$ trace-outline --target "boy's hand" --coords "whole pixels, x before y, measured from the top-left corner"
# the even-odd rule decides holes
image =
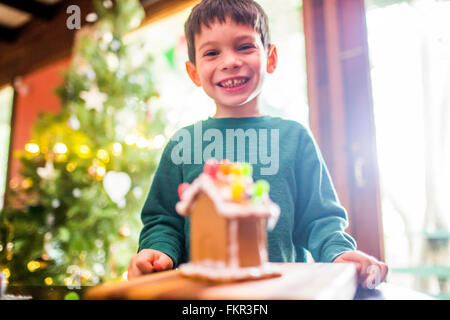
[[[173,267],[173,261],[169,256],[162,252],[156,250],[150,249],[143,249],[132,257],[128,270],[128,280],[135,278],[144,274],[160,271],[172,269]]]
[[[357,268],[358,276],[358,283],[362,285],[363,288],[373,289],[379,284],[384,281],[385,281],[388,270],[388,266],[375,258],[357,250],[353,251],[346,252],[338,256],[333,262],[348,262],[355,263]]]

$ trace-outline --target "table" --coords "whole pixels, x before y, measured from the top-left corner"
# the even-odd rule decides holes
[[[372,290],[368,289],[364,289],[359,286],[357,290],[355,295],[354,300],[436,300],[436,299],[428,295],[412,289],[406,288],[390,283],[381,283],[377,288]]]
[[[270,263],[274,267],[279,268],[282,276],[263,279],[221,283],[185,277],[178,270],[174,270],[146,275],[124,283],[114,284],[107,284],[93,288],[86,293],[85,299],[115,299],[138,300],[172,299],[207,300],[320,300],[324,299],[335,300],[352,299],[357,289],[357,276],[354,264],[348,263]]]
[[[83,286],[78,289],[70,289],[64,286],[27,286],[15,287],[11,286],[7,288],[6,293],[11,297],[18,296],[38,300],[63,300],[67,293],[76,292],[81,299],[101,299],[103,294],[109,295],[108,299],[127,299],[123,292],[132,292],[124,289],[136,288],[133,295],[142,294],[142,290],[146,295],[144,288],[145,283],[151,282],[155,279],[172,278],[177,278],[177,270],[172,270],[141,277],[132,281],[125,281],[113,284],[107,284],[95,287]],[[431,300],[434,298],[427,295],[411,289],[402,287],[391,283],[382,283],[375,290],[364,289],[359,286],[355,286],[353,290],[350,284],[350,286],[345,294],[348,298],[348,292],[355,291],[351,296],[355,300]],[[283,291],[283,298],[290,299],[286,295],[287,293]],[[349,280],[348,274],[342,278]],[[269,297],[266,292],[266,299],[275,297]],[[236,295],[233,299],[240,299]],[[186,289],[180,291],[186,293]],[[336,266],[342,264],[332,264]],[[335,285],[339,287],[339,282]],[[202,286],[202,284],[197,284],[197,286]],[[331,299],[331,294],[327,297]],[[139,296],[134,296],[134,298],[139,298]],[[226,293],[226,289],[222,291]],[[337,268],[332,271],[337,271]],[[215,285],[208,285],[213,287]]]

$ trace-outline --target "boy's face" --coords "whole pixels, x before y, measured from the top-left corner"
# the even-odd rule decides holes
[[[218,108],[223,107],[240,107],[255,102],[257,97],[260,93],[266,71],[271,74],[275,69],[277,57],[275,47],[271,46],[267,53],[261,41],[259,33],[248,25],[238,24],[228,18],[222,25],[218,22],[210,25],[211,28],[203,27],[200,34],[195,35],[196,66],[191,62],[186,63],[188,73],[193,82],[198,86],[202,86],[207,95],[215,101]]]

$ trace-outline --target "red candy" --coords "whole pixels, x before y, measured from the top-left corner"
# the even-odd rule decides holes
[[[215,178],[218,170],[219,168],[219,164],[216,159],[210,158],[212,159],[207,160],[204,166],[203,171],[205,173],[209,175],[213,178]]]
[[[185,182],[186,183],[181,183],[178,187],[178,193],[180,200],[182,196],[182,195],[190,186],[190,184]]]

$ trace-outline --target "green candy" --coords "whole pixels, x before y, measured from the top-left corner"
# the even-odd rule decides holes
[[[270,188],[270,187],[269,183],[265,180],[259,180],[255,182],[254,187],[254,197],[261,197],[269,192]]]
[[[242,163],[242,174],[245,176],[251,177],[252,175],[252,170],[253,172],[252,165],[248,163],[244,163],[243,165]]]

